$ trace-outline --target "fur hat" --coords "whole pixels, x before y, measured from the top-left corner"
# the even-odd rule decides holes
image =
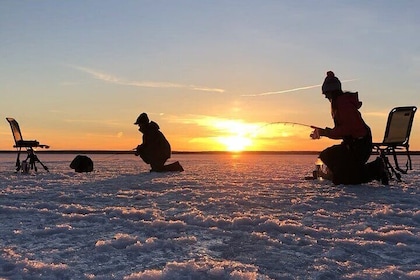
[[[322,93],[324,94],[328,92],[331,92],[342,91],[341,84],[340,80],[336,77],[335,76],[334,72],[330,71],[329,70],[323,84],[322,85]]]
[[[149,123],[149,119],[146,113],[141,113],[134,124],[137,125],[141,124],[145,124]]]

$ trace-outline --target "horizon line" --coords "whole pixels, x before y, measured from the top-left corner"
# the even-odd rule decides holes
[[[322,151],[308,150],[255,150],[233,151],[207,151],[172,151],[172,154],[284,154],[307,155],[318,154]],[[78,149],[74,150],[42,150],[36,151],[37,153],[50,154],[79,154],[77,153],[85,154],[89,153],[90,154],[134,154],[134,151],[120,150],[85,150]],[[18,153],[14,150],[0,150],[0,154],[5,154]],[[420,155],[420,150],[418,151],[410,151],[410,155]],[[407,155],[405,151],[397,151],[397,154]],[[373,149],[371,155],[375,155],[379,153]],[[26,151],[20,151],[23,153]]]

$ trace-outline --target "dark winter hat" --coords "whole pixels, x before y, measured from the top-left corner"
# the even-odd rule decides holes
[[[326,77],[322,86],[322,93],[324,94],[328,92],[342,91],[341,84],[340,80],[336,77],[335,76],[334,72],[330,71],[327,72],[327,77]]]
[[[146,113],[141,113],[134,124],[137,125],[141,124],[145,124],[149,123],[149,119]]]

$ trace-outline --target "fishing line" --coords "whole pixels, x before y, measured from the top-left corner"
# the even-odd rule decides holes
[[[251,133],[247,133],[246,135],[252,136],[254,137],[259,134],[260,130],[261,130],[268,126],[275,125],[289,125],[293,127],[294,126],[299,126],[307,128],[314,129],[318,128],[318,127],[311,125],[297,122],[281,121],[277,121],[279,122],[275,122],[267,123],[257,128],[255,132]]]
[[[119,152],[115,153],[111,153],[103,157],[103,160],[109,160],[122,156],[120,155],[131,154],[129,153],[125,153],[126,152],[125,150],[124,153],[118,153]],[[127,151],[128,152],[132,152],[133,155],[135,150],[136,149],[134,149]]]
[[[312,129],[319,128],[315,126],[302,123],[296,122],[280,121],[282,122],[272,122],[264,125],[259,128],[261,129],[267,126],[271,125],[280,124],[287,125],[291,125],[292,127],[296,125],[296,126],[300,126],[307,127]]]
[[[314,127],[311,125],[306,124],[297,122],[271,122],[273,123],[269,123],[265,125],[265,126],[277,124],[291,125],[294,126],[294,125],[307,127],[312,128]]]

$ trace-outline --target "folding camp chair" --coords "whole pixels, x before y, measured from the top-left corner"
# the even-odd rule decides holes
[[[31,169],[33,169],[37,172],[36,162],[40,163],[43,168],[48,172],[49,172],[48,168],[43,164],[35,154],[34,149],[39,147],[48,149],[50,146],[42,144],[35,140],[23,140],[23,138],[19,126],[17,122],[14,118],[6,118],[10,125],[15,142],[14,148],[17,148],[18,152],[16,162],[16,171],[22,170],[22,172],[27,172]],[[20,163],[20,155],[22,148],[25,148],[27,152],[27,158]]]
[[[392,109],[389,114],[386,128],[383,140],[381,143],[373,143],[373,146],[384,161],[390,178],[395,175],[398,181],[401,181],[401,175],[399,172],[406,174],[409,169],[412,170],[412,166],[409,148],[409,138],[415,113],[417,109],[415,106],[407,106],[405,107],[397,107]],[[400,150],[405,148],[405,151],[399,153],[408,157],[404,169],[399,166],[397,155],[397,150]],[[392,154],[395,165],[395,169],[391,164],[387,156]]]

